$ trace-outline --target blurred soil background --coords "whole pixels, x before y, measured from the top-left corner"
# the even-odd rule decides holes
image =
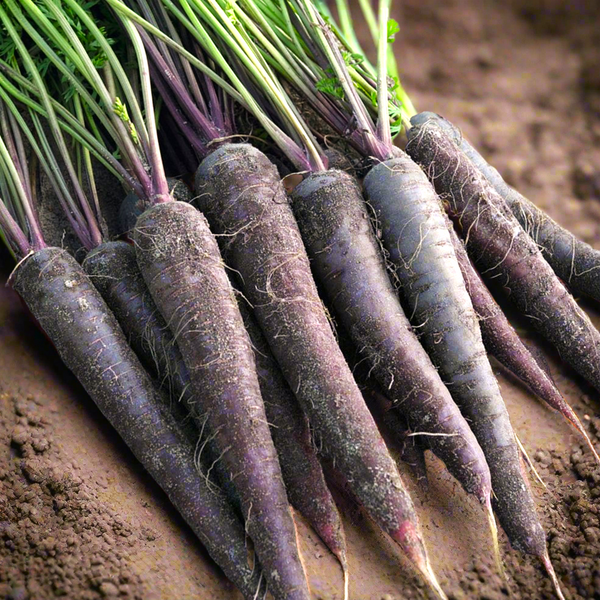
[[[0,599],[25,600],[120,598],[202,600],[239,598],[157,486],[148,477],[56,355],[9,288],[0,287]],[[600,3],[591,1],[491,0],[408,0],[396,3],[395,16],[402,27],[396,45],[405,87],[419,110],[433,110],[452,120],[510,183],[583,239],[600,249]],[[600,471],[569,426],[494,364],[513,424],[547,488],[530,478],[548,538],[550,554],[568,600],[600,597]],[[453,600],[545,599],[554,598],[549,581],[536,561],[511,550],[503,534],[501,540],[508,582],[496,574],[485,514],[429,456],[429,491],[422,490],[408,469],[400,465],[415,499],[436,573]],[[338,490],[348,536],[352,600],[396,600],[429,597],[400,554]],[[578,413],[599,447],[600,404],[599,395],[559,361],[558,356],[514,319],[528,346],[547,362],[558,387]],[[301,548],[315,599],[332,600],[344,597],[339,566],[304,520],[296,514]],[[583,302],[594,323],[600,325],[600,306]],[[12,266],[4,253],[0,270],[3,284]],[[359,37],[367,44],[367,29],[359,28]]]

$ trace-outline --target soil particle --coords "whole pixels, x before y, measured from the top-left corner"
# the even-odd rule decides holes
[[[98,491],[75,474],[73,464],[65,464],[60,451],[51,445],[53,430],[45,417],[46,403],[35,396],[2,395],[0,436],[3,452],[0,486],[0,598],[31,600],[44,600],[54,597],[80,598],[84,600],[106,597],[149,598],[141,578],[131,561],[129,537],[137,538],[129,524],[98,499]],[[122,591],[118,584],[128,583]]]

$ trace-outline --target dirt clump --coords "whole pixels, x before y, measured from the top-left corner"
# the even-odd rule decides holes
[[[98,500],[95,488],[88,485],[78,474],[79,468],[76,462],[64,464],[59,447],[52,443],[52,428],[45,416],[44,402],[37,397],[3,394],[0,430],[2,460],[0,464],[0,564],[0,597],[9,600],[44,600],[55,596],[91,600],[98,598],[128,598],[134,600],[150,597],[130,558],[130,550],[141,538],[128,521]]]

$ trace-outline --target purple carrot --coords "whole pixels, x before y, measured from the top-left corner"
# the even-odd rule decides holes
[[[356,180],[342,171],[330,171],[312,174],[296,187],[292,195],[293,207],[316,278],[322,284],[342,323],[356,346],[366,358],[376,379],[408,421],[411,429],[421,434],[426,442],[468,493],[472,493],[491,511],[491,483],[489,470],[479,444],[414,332],[404,313],[387,273],[385,263]]]
[[[279,600],[309,600],[309,592],[297,545],[296,533],[283,482],[276,451],[271,438],[260,390],[252,348],[215,240],[203,215],[190,205],[180,202],[169,201],[156,204],[139,217],[133,233],[138,264],[154,300],[174,335],[190,374],[194,391],[202,400],[208,424],[230,479],[234,481],[240,497],[247,528],[265,572],[271,594]]]
[[[274,443],[276,447],[289,500],[293,507],[306,517],[317,533],[340,562],[344,574],[345,588],[345,598],[348,598],[348,571],[346,543],[341,518],[325,479],[310,432],[308,421],[280,370],[257,323],[246,305],[241,300],[240,310],[254,349],[258,375],[266,413],[269,422]]]
[[[407,149],[426,171],[445,202],[448,213],[459,225],[464,234],[468,251],[481,272],[490,277],[497,277],[519,311],[527,317],[534,327],[556,347],[563,358],[592,383],[600,389],[600,335],[544,259],[537,245],[523,230],[502,199],[470,161],[434,121],[428,121],[422,125],[411,129]],[[533,553],[540,557],[550,574],[554,575],[544,540],[540,536],[540,543]],[[505,506],[499,509],[500,519],[506,510],[505,519],[514,518]]]
[[[365,192],[377,218],[383,241],[400,287],[400,292],[422,343],[427,350],[481,446],[491,473],[494,507],[511,542],[520,549],[541,554],[545,551],[545,534],[536,514],[534,501],[522,476],[518,449],[507,411],[484,348],[478,323],[458,265],[440,202],[432,186],[416,163],[403,153],[372,168],[364,181]]]
[[[135,353],[149,371],[167,392],[171,400],[170,409],[179,420],[183,420],[190,414],[202,436],[196,436],[194,443],[200,449],[198,458],[220,486],[234,507],[240,509],[239,497],[224,468],[210,431],[206,424],[206,415],[199,396],[193,392],[190,376],[174,336],[154,303],[137,263],[134,246],[125,242],[104,242],[89,252],[82,264],[84,269],[117,319]]]
[[[133,349],[149,371],[169,393],[170,397],[192,408],[195,403],[189,375],[173,336],[157,309],[147,288],[137,264],[134,247],[126,242],[117,241],[103,243],[89,252],[83,262],[82,266],[117,318]]]
[[[501,196],[523,228],[540,247],[542,253],[555,272],[574,292],[586,295],[600,302],[600,250],[594,248],[576,237],[553,220],[543,211],[506,183],[498,171],[488,163],[462,135],[459,129],[442,117],[434,113],[425,112],[412,117],[411,124],[418,125],[433,119],[441,127]]]
[[[469,258],[463,243],[459,238],[450,222],[448,224],[455,251],[466,286],[479,319],[483,341],[488,351],[502,364],[525,384],[550,407],[563,415],[584,438],[596,459],[600,462],[600,458],[576,413],[564,399],[548,375],[540,366],[534,357],[522,342],[488,289]]]
[[[196,467],[193,448],[159,398],[151,380],[131,349],[116,320],[97,291],[76,261],[64,250],[48,247],[29,255],[19,263],[12,277],[12,284],[55,346],[62,360],[74,374],[137,458],[161,487],[227,575],[238,587],[248,600],[255,598],[260,589],[260,570],[249,568],[244,529],[222,496],[210,488]]]
[[[196,191],[199,208],[206,213],[223,243],[223,249],[229,265],[241,274],[244,294],[252,304],[259,323],[288,383],[298,398],[326,452],[351,484],[353,491],[373,518],[403,549],[425,578],[444,597],[430,566],[420,532],[415,510],[394,463],[368,410],[337,344],[317,292],[299,230],[275,167],[257,149],[245,144],[222,146],[203,161],[196,175]]]

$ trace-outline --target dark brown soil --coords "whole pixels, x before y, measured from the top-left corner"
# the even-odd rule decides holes
[[[107,597],[136,598],[221,599],[238,597],[155,485],[142,470],[33,325],[9,289],[0,289],[0,599],[48,599],[61,596],[74,600]],[[600,249],[600,6],[591,1],[513,0],[504,3],[487,0],[404,0],[395,10],[402,29],[397,47],[406,87],[418,109],[438,111],[461,127],[467,136],[519,190],[586,241]],[[571,428],[497,367],[498,377],[514,425],[547,487],[531,482],[548,538],[550,555],[568,600],[600,598],[600,470]],[[414,498],[437,575],[453,600],[512,598],[521,600],[553,598],[552,588],[539,563],[512,550],[501,536],[508,584],[495,572],[485,514],[429,456],[429,490],[424,492],[407,469],[402,469]],[[352,600],[395,600],[426,597],[426,592],[400,553],[346,502],[342,502],[348,544]],[[532,334],[520,329],[530,347],[545,357],[558,387],[578,413],[597,445],[600,428],[599,395],[587,386]],[[315,600],[342,599],[340,567],[301,517],[297,517],[300,545]],[[584,306],[596,324],[600,324],[600,307],[587,302]]]

